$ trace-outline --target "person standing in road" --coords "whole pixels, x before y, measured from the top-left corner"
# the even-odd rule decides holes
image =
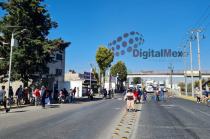
[[[142,92],[139,87],[138,89],[137,93],[138,91],[138,97],[139,95],[138,100],[140,104],[141,102]]]
[[[144,102],[147,101],[147,93],[145,87],[143,87],[143,93],[142,91],[143,95],[143,100]]]
[[[128,113],[130,111],[135,111],[134,103],[134,99],[135,97],[133,91],[130,89],[129,89],[124,97],[124,100],[128,101],[127,102],[127,109]]]
[[[136,105],[139,97],[139,95],[136,89],[135,88],[133,92],[135,97],[134,98],[134,102]]]
[[[5,86],[2,86],[2,89],[0,91],[0,101],[3,105],[6,113],[10,111],[9,110],[6,105],[7,105],[7,99],[5,95],[6,95]]]
[[[164,101],[164,93],[163,88],[160,88],[160,92],[161,100]]]
[[[156,99],[157,102],[160,101],[160,96],[159,89],[158,89],[155,91]]]

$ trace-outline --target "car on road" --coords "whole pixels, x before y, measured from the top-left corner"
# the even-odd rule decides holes
[[[152,85],[148,85],[148,87],[147,85],[145,89],[147,93],[154,93],[154,89]]]

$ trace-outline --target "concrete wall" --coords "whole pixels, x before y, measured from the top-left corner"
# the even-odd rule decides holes
[[[77,81],[72,81],[68,82],[70,83],[70,88],[73,89],[74,89],[75,86],[76,88],[76,94],[74,95],[78,98],[83,96],[82,95],[83,87],[82,89],[83,80],[79,80]]]
[[[63,53],[57,52],[55,54],[55,58],[53,59],[57,62],[53,63],[48,63],[47,65],[49,68],[49,74],[54,75],[56,75],[56,76],[55,77],[55,81],[62,82],[64,81],[65,67],[65,51],[61,52]],[[62,74],[58,76],[57,76],[56,74],[56,69],[60,69],[62,70]],[[62,56],[62,60],[56,60],[56,54],[61,54]]]
[[[23,83],[20,81],[13,81],[15,82],[11,82],[10,85],[11,87],[12,85],[14,94],[15,96],[15,93],[19,86],[22,85],[23,87]],[[6,88],[6,96],[8,92],[9,87],[8,89],[8,82],[4,83],[0,83],[0,88],[1,88],[3,84]]]
[[[115,89],[115,85],[117,85],[115,83],[111,83],[110,89]],[[106,81],[105,86],[106,90],[109,90],[109,83],[107,82]]]

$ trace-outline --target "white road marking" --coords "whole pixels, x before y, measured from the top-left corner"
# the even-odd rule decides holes
[[[210,116],[210,114],[199,110],[197,110],[205,115]]]

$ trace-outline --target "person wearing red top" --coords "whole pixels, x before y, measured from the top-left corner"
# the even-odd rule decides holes
[[[41,95],[40,92],[41,91],[37,88],[36,88],[33,93],[35,97],[35,106],[37,106],[39,104]]]
[[[139,95],[136,89],[135,89],[133,93],[134,93],[135,98],[134,99],[135,104],[136,104],[138,99]]]

